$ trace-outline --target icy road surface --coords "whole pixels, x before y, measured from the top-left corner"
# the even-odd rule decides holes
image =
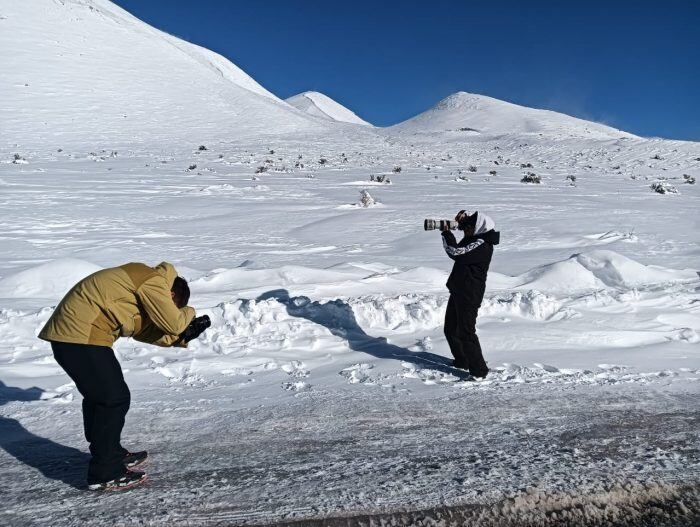
[[[273,404],[261,399],[254,407],[236,410],[247,391],[224,388],[181,388],[166,390],[136,390],[124,437],[127,445],[148,446],[152,458],[147,466],[152,479],[145,487],[125,493],[94,495],[80,490],[87,460],[81,438],[74,433],[81,421],[79,404],[57,406],[45,401],[8,402],[2,409],[0,461],[5,481],[0,521],[6,525],[219,525],[258,524],[305,519],[373,514],[401,518],[391,512],[452,507],[458,519],[461,504],[480,511],[482,525],[497,525],[507,517],[543,521],[554,512],[568,511],[572,519],[587,508],[587,517],[600,519],[656,517],[657,522],[698,519],[699,426],[695,380],[660,378],[643,385],[510,384],[494,388],[482,385],[433,391],[429,396],[357,385],[334,391],[313,391]],[[31,398],[30,392],[16,392],[10,398]],[[672,500],[685,492],[683,507]],[[608,510],[591,504],[598,499]]]

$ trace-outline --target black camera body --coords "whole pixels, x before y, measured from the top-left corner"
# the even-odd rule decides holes
[[[199,317],[194,318],[180,336],[182,340],[186,343],[196,338],[208,328],[211,326],[211,321],[207,314]]]

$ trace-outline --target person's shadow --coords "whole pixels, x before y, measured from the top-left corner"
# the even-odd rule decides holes
[[[59,481],[78,489],[84,489],[88,463],[91,455],[77,449],[57,443],[49,439],[38,436],[28,431],[15,419],[0,415],[0,447],[17,460],[36,469],[47,478]],[[43,390],[36,387],[25,389],[7,386],[0,380],[0,406],[12,401],[33,401],[40,400]]]
[[[287,289],[276,289],[264,293],[255,300],[259,301],[274,299],[283,304],[291,316],[304,318],[329,329],[333,335],[346,339],[352,350],[363,352],[381,359],[392,359],[411,363],[423,368],[428,368],[450,374],[465,379],[470,378],[469,373],[451,366],[452,360],[436,354],[427,352],[413,352],[405,348],[391,344],[383,337],[373,337],[367,334],[358,324],[351,306],[346,302],[339,299],[329,301],[324,303],[313,301],[304,296],[290,297]]]

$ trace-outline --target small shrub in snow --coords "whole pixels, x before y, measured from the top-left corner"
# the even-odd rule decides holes
[[[198,147],[198,151],[204,151],[208,150],[206,146],[205,145],[201,145]]]
[[[319,162],[320,165],[325,165],[327,163],[327,159],[322,157],[323,158],[320,158],[318,162]]]
[[[266,166],[262,165],[261,165],[257,167],[255,171],[255,174],[260,174],[265,172],[269,169]]]
[[[531,172],[529,172],[521,178],[521,183],[529,183],[540,184],[541,182],[541,177]]]
[[[533,168],[532,164],[530,163],[523,163],[519,165],[521,166],[519,167],[524,168]]]
[[[312,174],[308,174],[307,173],[306,178],[310,179],[314,179],[316,177]]]
[[[275,152],[275,150],[271,149],[269,151],[270,156],[271,154],[272,156]]]
[[[465,132],[477,132],[478,130],[468,127],[462,127],[458,129],[458,131]]]
[[[663,159],[659,154],[655,154],[651,159],[656,160],[663,160]]]
[[[687,174],[684,174],[683,176],[685,184],[695,184],[696,180],[695,181],[695,177],[692,176]]]
[[[364,207],[368,207],[372,206],[376,204],[376,201],[365,188],[360,193],[360,204]]]
[[[196,164],[192,164],[188,166],[188,170],[191,171],[195,170],[197,167],[197,165]]]
[[[370,181],[381,183],[391,184],[391,180],[389,179],[387,175],[383,174],[377,175],[371,174],[370,177]]]
[[[489,171],[489,173],[491,176],[495,176],[497,175],[497,171],[496,170],[493,170]]]
[[[569,182],[571,186],[575,186],[576,180],[577,179],[575,175],[568,175],[567,177],[566,175],[566,180],[569,181]]]
[[[393,173],[401,173],[402,169],[402,167],[400,166],[395,166],[393,169]]]
[[[466,176],[460,175],[462,176],[457,176],[455,179],[455,181],[469,182],[470,180],[471,179]]]
[[[296,162],[295,163],[295,168],[304,168],[304,164],[298,161]]]
[[[12,164],[28,164],[28,161],[18,153],[14,153]]]
[[[659,181],[651,184],[650,187],[654,192],[661,194],[665,194],[669,193],[676,194],[678,193],[677,189],[671,185],[668,184],[663,181]]]
[[[470,165],[467,169],[469,172],[476,173],[478,169],[477,168],[476,166],[472,165]]]

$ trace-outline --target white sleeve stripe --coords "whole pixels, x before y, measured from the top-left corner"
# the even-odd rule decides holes
[[[472,251],[484,243],[484,239],[478,239],[464,247],[453,247],[447,244],[446,240],[443,236],[443,245],[445,250],[448,255],[452,256],[456,256],[463,255],[467,253]]]

